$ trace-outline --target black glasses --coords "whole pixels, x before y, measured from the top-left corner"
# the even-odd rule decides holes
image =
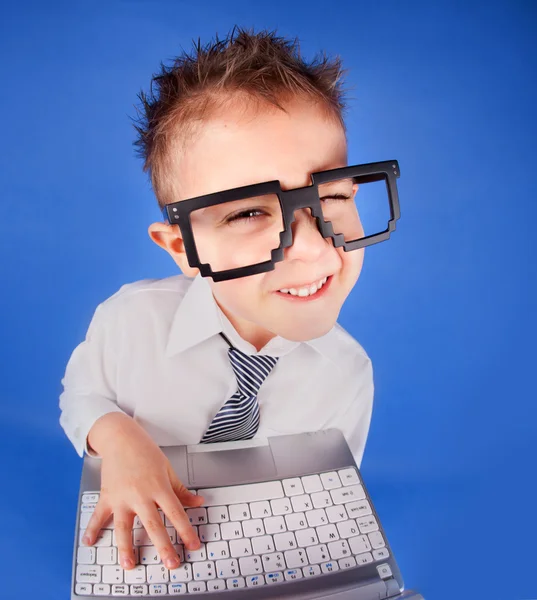
[[[341,247],[347,252],[368,246],[388,239],[400,215],[396,180],[400,174],[397,160],[393,160],[339,168],[312,174],[310,186],[283,191],[279,181],[270,181],[227,190],[172,203],[163,208],[162,214],[167,222],[179,225],[190,267],[198,268],[203,277],[212,277],[215,282],[238,278],[273,270],[276,262],[283,260],[285,248],[293,244],[292,224],[295,220],[295,211],[309,208],[321,235],[332,240],[334,247]]]

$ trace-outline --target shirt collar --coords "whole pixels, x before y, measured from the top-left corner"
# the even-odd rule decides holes
[[[306,344],[327,358],[336,361],[338,344],[334,343],[334,338],[336,334],[335,327],[322,337],[304,342],[297,342],[288,340],[280,336],[275,336],[258,353],[255,347],[240,336],[214,299],[211,288],[207,280],[198,274],[192,281],[175,313],[170,329],[165,355],[169,357],[186,350],[222,332],[226,335],[232,344],[237,348],[248,355],[261,354],[277,357],[284,356],[302,344]]]

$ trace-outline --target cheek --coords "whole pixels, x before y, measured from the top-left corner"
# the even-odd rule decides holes
[[[242,313],[248,312],[248,308],[252,306],[254,300],[259,293],[261,274],[243,278],[215,283],[211,283],[214,295],[220,305],[238,315]]]

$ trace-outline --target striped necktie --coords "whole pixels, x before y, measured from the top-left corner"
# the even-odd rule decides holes
[[[213,419],[209,427],[199,443],[209,443],[250,439],[254,436],[258,429],[260,421],[260,415],[257,397],[259,389],[263,382],[277,363],[278,358],[262,355],[248,355],[233,347],[227,338],[223,336],[231,347],[228,350],[228,355],[238,383],[238,390],[220,409]]]

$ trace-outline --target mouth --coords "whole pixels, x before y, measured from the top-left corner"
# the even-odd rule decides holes
[[[329,288],[333,278],[333,274],[314,283],[298,288],[285,288],[274,292],[281,297],[293,301],[300,301],[302,302],[317,299],[323,296]]]

